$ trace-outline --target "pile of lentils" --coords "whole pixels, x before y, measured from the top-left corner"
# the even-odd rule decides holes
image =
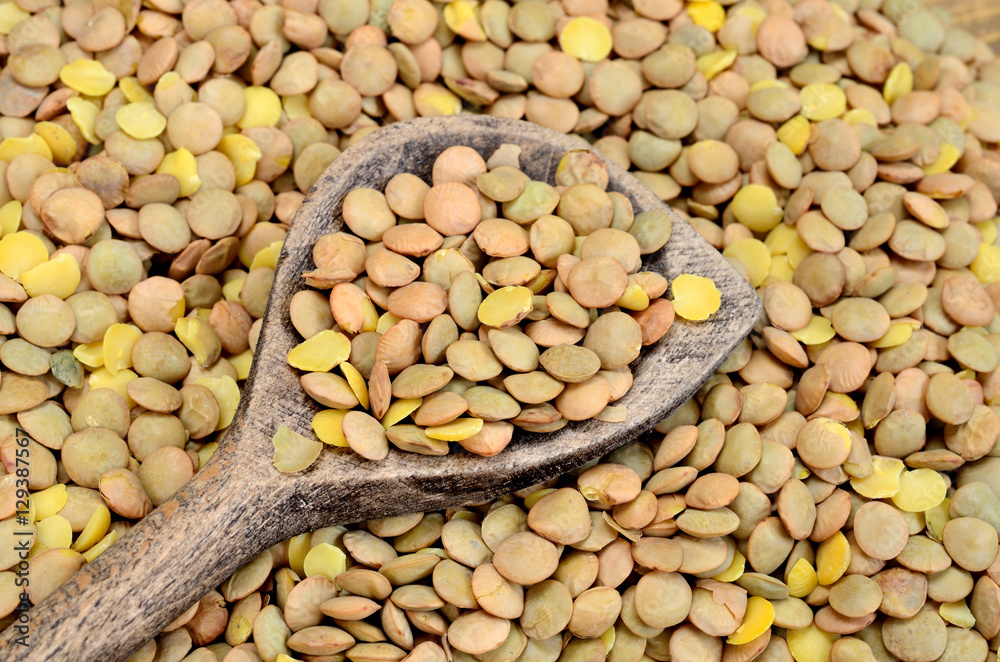
[[[417,116],[476,112],[523,119],[588,139],[603,157],[627,167],[726,256],[760,293],[765,311],[752,334],[693,398],[644,437],[576,471],[487,503],[321,529],[275,546],[240,570],[131,656],[131,662],[531,662],[994,661],[1000,642],[1000,409],[1000,249],[996,217],[1000,183],[1000,65],[989,48],[921,0],[454,0],[195,0],[101,1],[5,0],[0,11],[0,461],[0,626],[16,619],[15,540],[32,540],[30,600],[37,604],[203,467],[235,412],[252,357],[281,242],[305,193],[340,152],[385,124]],[[28,516],[18,524],[16,457],[25,434],[30,455]]]
[[[632,388],[631,362],[668,332],[676,316],[704,321],[719,309],[722,298],[712,279],[684,273],[672,280],[671,300],[663,298],[669,282],[662,274],[642,270],[642,257],[662,249],[671,235],[670,213],[659,208],[635,214],[628,197],[606,190],[609,179],[605,163],[590,150],[571,150],[560,158],[553,187],[520,171],[520,146],[505,143],[486,160],[472,148],[454,145],[435,155],[430,186],[412,173],[396,173],[381,190],[364,187],[348,191],[343,200],[344,230],[321,236],[313,245],[314,268],[302,276],[318,289],[299,290],[289,301],[290,322],[304,340],[287,353],[287,363],[302,371],[300,384],[307,395],[324,407],[310,423],[321,442],[347,448],[372,461],[386,458],[390,442],[399,449],[427,455],[447,455],[450,441],[479,456],[495,455],[510,443],[515,426],[530,432],[553,432],[573,421],[623,422],[629,414],[625,405],[613,404]],[[275,464],[281,471],[302,471],[318,457],[323,444],[284,432],[275,442]]]

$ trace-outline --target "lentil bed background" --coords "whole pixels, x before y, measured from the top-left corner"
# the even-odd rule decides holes
[[[282,240],[305,193],[343,150],[386,123],[420,115],[488,112],[580,134],[607,158],[628,167],[735,265],[761,294],[765,310],[753,333],[698,393],[650,435],[568,475],[485,504],[319,530],[280,544],[256,558],[131,656],[132,662],[344,662],[586,662],[995,660],[1000,640],[1000,318],[997,200],[1000,190],[1000,61],[969,30],[996,39],[985,26],[992,4],[960,28],[936,5],[914,0],[590,0],[443,2],[424,0],[150,0],[0,1],[0,458],[7,474],[0,478],[0,626],[16,619],[15,539],[32,539],[30,600],[36,604],[167,498],[206,462],[237,408]],[[335,326],[322,296],[305,295],[299,313],[304,337]],[[17,427],[29,433],[28,522],[18,520]],[[459,236],[449,239],[482,267],[487,256]]]
[[[988,0],[935,0],[930,4],[935,4],[951,12],[957,24],[970,31],[978,37],[995,48],[1000,41],[1000,7]]]

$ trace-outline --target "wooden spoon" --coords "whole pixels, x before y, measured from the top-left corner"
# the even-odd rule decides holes
[[[301,273],[312,268],[311,248],[317,237],[340,229],[342,199],[349,190],[364,186],[381,189],[393,174],[410,171],[429,181],[434,157],[450,145],[469,145],[487,157],[504,142],[521,146],[521,166],[530,177],[552,182],[557,164],[566,151],[588,147],[583,141],[526,123],[485,116],[461,116],[449,118],[429,118],[389,125],[348,150],[325,172],[300,208],[288,233],[274,280],[253,367],[242,394],[240,409],[210,462],[176,494],[24,616],[28,624],[27,648],[19,644],[18,622],[0,634],[0,659],[34,662],[118,662],[158,633],[182,612],[263,550],[292,536],[318,528],[486,500],[548,479],[604,454],[646,432],[694,393],[754,325],[761,307],[756,293],[722,256],[675,214],[671,239],[663,250],[646,258],[644,269],[664,273],[670,280],[684,272],[712,277],[722,294],[722,308],[705,323],[689,323],[679,319],[661,341],[645,350],[632,366],[634,386],[620,402],[627,407],[628,419],[623,423],[575,422],[552,434],[518,433],[504,452],[486,458],[458,452],[438,458],[394,451],[382,462],[367,461],[345,449],[325,448],[318,461],[301,475],[280,474],[272,465],[272,436],[280,423],[311,437],[310,419],[321,408],[301,390],[298,371],[286,365],[286,352],[301,341],[288,320],[291,295],[305,287]],[[629,197],[636,212],[667,208],[647,189],[618,166],[608,162],[609,188]]]

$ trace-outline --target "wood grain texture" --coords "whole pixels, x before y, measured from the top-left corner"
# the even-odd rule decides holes
[[[988,43],[996,52],[1000,52],[1000,1],[996,0],[925,0],[929,6],[938,6],[951,12],[955,25],[962,27]]]
[[[722,309],[707,323],[675,322],[668,334],[633,363],[634,386],[621,402],[628,407],[629,419],[620,425],[594,421],[570,425],[549,436],[518,432],[510,446],[495,457],[483,458],[460,452],[442,458],[392,451],[385,461],[369,462],[343,449],[325,449],[317,463],[300,475],[282,475],[271,465],[271,438],[279,423],[311,436],[310,420],[319,407],[300,389],[298,372],[285,363],[286,352],[300,341],[287,318],[291,296],[305,286],[300,273],[313,267],[310,248],[318,236],[339,229],[343,195],[360,185],[381,188],[395,172],[414,172],[429,181],[434,156],[450,145],[470,145],[486,156],[506,141],[522,146],[522,167],[533,178],[551,181],[558,161],[565,151],[588,147],[577,139],[525,123],[489,117],[429,118],[392,125],[346,151],[322,177],[299,210],[285,242],[270,297],[258,349],[237,416],[209,464],[167,502],[30,612],[30,649],[16,649],[10,628],[0,635],[0,659],[31,661],[118,662],[262,550],[288,537],[321,527],[483,500],[553,477],[637,437],[692,395],[751,328],[761,307],[755,292],[706,241],[676,215],[669,245],[646,261],[644,268],[661,272],[671,279],[684,272],[713,277],[722,293]],[[666,207],[624,170],[609,163],[610,189],[628,195],[637,212]]]

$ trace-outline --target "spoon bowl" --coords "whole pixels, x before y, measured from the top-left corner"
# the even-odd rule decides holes
[[[447,147],[466,144],[487,158],[504,142],[521,146],[521,167],[530,178],[552,182],[557,164],[566,151],[589,148],[584,141],[527,123],[485,116],[413,119],[380,129],[343,153],[325,172],[299,208],[282,248],[254,360],[237,414],[209,463],[172,497],[30,611],[0,635],[0,658],[26,661],[119,662],[244,564],[282,539],[322,527],[482,501],[546,480],[602,455],[645,433],[691,396],[750,331],[761,310],[757,294],[726,260],[675,213],[668,245],[644,259],[643,270],[659,272],[671,280],[685,272],[712,278],[721,293],[721,309],[704,323],[677,319],[663,339],[645,349],[631,366],[635,383],[618,403],[628,408],[625,422],[577,421],[553,433],[537,434],[516,430],[509,447],[487,458],[455,451],[445,456],[425,456],[393,450],[382,462],[367,461],[347,449],[325,448],[316,462],[302,474],[281,474],[272,465],[272,435],[281,424],[312,438],[311,419],[322,408],[300,388],[298,371],[286,364],[286,353],[301,341],[288,319],[291,296],[306,286],[301,274],[312,268],[312,245],[320,236],[340,230],[342,201],[348,191],[363,186],[380,189],[397,173],[409,171],[429,181],[434,158]],[[636,213],[667,207],[621,167],[608,162],[609,189],[628,196]],[[17,625],[27,625],[29,647],[19,646]]]

